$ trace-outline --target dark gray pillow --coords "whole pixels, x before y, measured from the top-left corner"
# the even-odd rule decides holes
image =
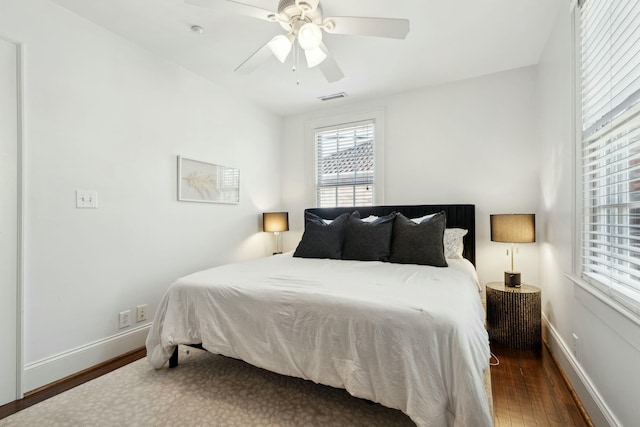
[[[446,217],[443,211],[417,224],[401,214],[397,214],[393,228],[393,235],[391,243],[391,254],[389,259],[391,263],[414,264],[427,265],[439,267],[448,267],[444,252],[443,236],[446,225]]]
[[[396,213],[394,212],[388,215],[380,217],[372,222],[366,222],[361,219],[358,211],[354,211],[350,216],[347,228],[342,256],[342,260],[377,261],[388,261],[391,250],[391,240],[393,229],[393,223]]]
[[[294,257],[311,258],[318,258],[341,259],[346,229],[349,219],[349,214],[345,213],[336,218],[331,224],[326,224],[319,216],[309,213],[305,214],[305,229],[302,238],[293,255]]]

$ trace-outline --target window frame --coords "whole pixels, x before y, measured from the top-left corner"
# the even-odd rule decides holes
[[[306,188],[308,189],[307,206],[313,207],[317,207],[316,186],[316,170],[317,166],[316,157],[316,145],[315,136],[316,130],[320,130],[332,127],[338,127],[352,123],[368,121],[372,121],[374,125],[374,184],[373,205],[384,205],[384,109],[379,108],[363,111],[337,114],[311,119],[305,123],[305,168],[307,172],[307,183]]]
[[[640,301],[632,303],[618,296],[627,292],[625,287],[615,284],[606,284],[585,276],[583,263],[585,222],[586,214],[583,163],[583,144],[582,87],[581,8],[584,0],[573,3],[571,13],[572,29],[571,58],[573,83],[572,88],[572,129],[574,145],[574,217],[573,256],[573,271],[566,275],[571,281],[633,322],[640,325]]]

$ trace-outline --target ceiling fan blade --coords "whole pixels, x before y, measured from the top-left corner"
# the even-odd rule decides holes
[[[267,61],[273,54],[268,42],[261,47],[242,63],[234,70],[235,72],[250,73],[263,63]]]
[[[402,39],[406,38],[409,31],[409,20],[403,19],[381,18],[359,17],[331,17],[324,20],[325,26],[324,28],[327,33],[369,36]]]
[[[344,78],[344,74],[338,65],[333,57],[329,52],[325,44],[321,43],[319,47],[327,56],[317,67],[319,68],[325,77],[328,82],[331,83],[338,81]]]
[[[276,22],[276,13],[271,11],[270,11],[232,0],[185,0],[185,3],[190,5],[207,8],[225,10],[234,13],[247,16],[272,22]]]

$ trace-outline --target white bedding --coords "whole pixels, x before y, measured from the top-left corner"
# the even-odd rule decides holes
[[[271,371],[345,389],[355,396],[372,400],[404,412],[419,426],[493,426],[483,380],[490,356],[487,332],[484,328],[484,313],[479,296],[477,276],[471,263],[465,260],[448,260],[449,268],[369,262],[293,258],[289,253],[248,262],[217,267],[185,276],[171,285],[160,304],[146,343],[149,363],[160,369],[169,358],[177,344],[201,343],[208,351],[240,359]]]

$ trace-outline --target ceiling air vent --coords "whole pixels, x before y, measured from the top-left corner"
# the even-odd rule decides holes
[[[334,94],[331,95],[323,96],[322,96],[317,99],[320,99],[322,101],[328,101],[337,99],[342,98],[346,98],[348,95],[346,93],[342,92]]]

